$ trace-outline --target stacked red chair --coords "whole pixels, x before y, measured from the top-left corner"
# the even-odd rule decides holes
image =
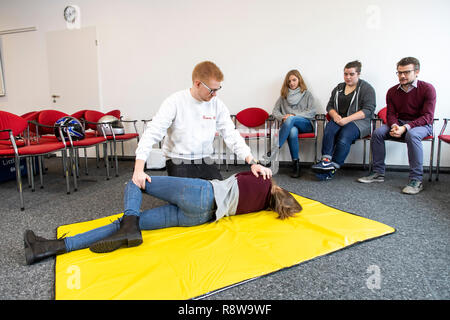
[[[16,137],[19,135],[23,135],[27,130],[28,123],[24,118],[5,111],[0,111],[0,141],[3,141],[0,145],[0,157],[5,158],[14,158],[16,173],[16,180],[19,193],[21,211],[25,208],[24,204],[23,191],[20,167],[20,161],[23,157],[27,160],[28,176],[31,177],[33,189],[34,191],[33,166],[29,163],[34,157],[38,157],[39,161],[39,168],[42,168],[42,156],[56,152],[61,151],[64,160],[67,147],[65,143],[57,141],[49,142],[43,142],[35,141],[32,145],[29,139],[22,145],[16,143]],[[65,174],[67,190],[67,193],[70,193],[69,182],[69,176],[67,166],[65,166]],[[39,170],[42,184],[42,170]],[[62,136],[62,131],[59,132]]]
[[[88,136],[83,139],[79,140],[73,140],[68,136],[69,140],[65,142],[69,147],[73,179],[74,177],[74,187],[76,192],[78,188],[77,180],[78,172],[78,149],[82,148],[86,150],[86,148],[95,147],[102,145],[104,146],[106,163],[106,176],[109,181],[109,168],[107,148],[107,139],[105,135],[101,135],[97,136]],[[44,110],[40,112],[38,119],[39,124],[46,125],[54,124],[57,120],[65,116],[69,116],[69,115],[59,111],[55,110]],[[51,139],[56,139],[55,135],[48,135],[53,137]],[[47,128],[43,133],[49,133]],[[85,156],[86,158],[86,151]],[[86,165],[87,168],[87,162]]]
[[[106,113],[103,113],[99,111],[90,110],[86,111],[84,115],[85,123],[85,129],[91,129],[97,131],[100,118],[106,115],[111,115],[118,119],[122,123],[133,123],[135,133],[115,134],[111,127],[110,134],[108,133],[106,136],[110,144],[112,151],[110,153],[114,155],[116,176],[119,176],[118,167],[117,142],[120,142],[122,145],[122,156],[124,155],[123,142],[128,141],[135,139],[139,142],[139,136],[136,125],[137,120],[123,120],[121,116],[120,110],[116,109]]]

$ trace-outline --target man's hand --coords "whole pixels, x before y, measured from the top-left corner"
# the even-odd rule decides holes
[[[144,171],[145,161],[137,159],[136,161],[132,178],[133,183],[141,189],[145,189],[145,185],[147,180],[150,184],[151,183],[151,179]]]
[[[253,174],[258,178],[260,173],[265,181],[266,178],[269,179],[272,177],[272,173],[271,169],[263,166],[259,164],[254,164],[252,165],[251,166],[251,170]]]
[[[141,171],[134,171],[133,174],[132,179],[133,183],[141,189],[145,189],[145,186],[147,180],[150,184],[151,183],[151,179],[145,172]]]
[[[397,138],[401,138],[401,137],[406,131],[406,127],[404,126],[399,126],[396,124],[393,124],[389,133],[392,137]]]

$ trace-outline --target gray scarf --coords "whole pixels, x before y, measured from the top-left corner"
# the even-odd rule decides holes
[[[300,92],[300,88],[298,87],[297,89],[293,90],[289,89],[289,92],[287,96],[287,101],[290,106],[294,106],[298,104],[304,94],[304,92],[302,93]]]

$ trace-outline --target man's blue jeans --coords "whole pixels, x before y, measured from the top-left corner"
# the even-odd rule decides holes
[[[352,122],[349,123],[343,126],[338,125],[334,121],[330,121],[326,126],[324,131],[324,135],[322,145],[322,157],[330,159],[333,163],[336,168],[340,168],[343,164],[350,151],[351,144],[360,137],[360,132],[357,126]]]
[[[374,131],[371,139],[371,143],[373,162],[373,171],[380,174],[385,174],[385,159],[386,153],[385,144],[385,140],[390,140],[406,142],[407,146],[410,170],[409,175],[410,180],[415,180],[422,181],[423,177],[423,152],[422,139],[432,134],[432,126],[430,125],[415,127],[407,131],[405,135],[400,139],[392,138],[389,133],[390,129],[387,125],[383,125]],[[407,122],[399,120],[401,126],[407,123]]]
[[[130,180],[125,187],[124,202],[125,209],[123,215],[135,215],[140,217],[139,222],[141,230],[149,230],[179,226],[191,226],[203,224],[215,218],[215,212],[216,208],[212,184],[208,180],[165,176],[151,176],[152,183],[146,182],[146,187],[143,191]],[[77,250],[89,247],[90,245],[111,235],[118,231],[120,227],[119,219],[110,224],[70,237],[65,237],[65,242],[67,251]],[[169,202],[169,204],[140,212],[143,192],[165,201]]]
[[[287,139],[292,160],[298,159],[299,148],[298,133],[306,133],[313,132],[313,128],[311,124],[310,120],[300,116],[289,116],[283,123],[280,129],[279,136],[279,147],[280,149]]]

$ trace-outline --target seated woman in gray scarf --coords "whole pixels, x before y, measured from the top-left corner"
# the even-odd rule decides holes
[[[313,132],[312,118],[314,119],[316,112],[313,102],[313,95],[308,91],[306,86],[299,71],[294,69],[287,73],[281,89],[281,95],[277,101],[273,110],[272,114],[277,120],[282,122],[279,134],[279,148],[281,148],[287,139],[292,160],[293,170],[291,177],[298,178],[300,175],[299,152],[299,145],[298,134]]]

